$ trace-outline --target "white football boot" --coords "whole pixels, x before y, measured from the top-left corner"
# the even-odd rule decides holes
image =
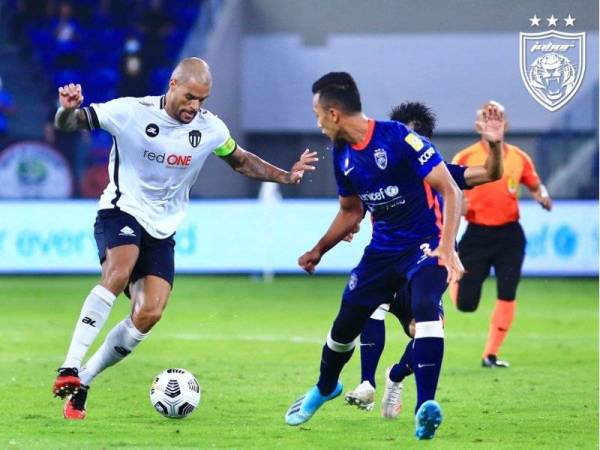
[[[381,414],[383,418],[389,419],[393,419],[397,418],[401,411],[402,405],[402,396],[403,386],[402,382],[395,382],[391,381],[389,376],[391,368],[386,369],[385,383],[385,387],[381,405]]]
[[[346,393],[345,397],[345,401],[350,405],[354,405],[361,409],[368,411],[372,411],[374,407],[375,388],[373,387],[369,381],[363,381],[352,391]]]

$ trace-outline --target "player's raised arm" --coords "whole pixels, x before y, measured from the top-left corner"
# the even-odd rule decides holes
[[[238,146],[233,152],[223,158],[235,171],[251,178],[263,181],[276,182],[282,184],[299,184],[303,177],[305,171],[315,171],[314,163],[318,162],[317,153],[307,149],[301,154],[300,158],[292,167],[289,171],[284,170],[269,163],[263,160],[256,155]]]
[[[54,124],[57,129],[68,132],[75,131],[81,129],[89,129],[88,121],[84,111],[79,108],[83,102],[84,98],[82,92],[81,84],[74,84],[72,83],[58,88],[58,92],[60,105],[55,116]]]
[[[299,258],[298,263],[306,272],[313,273],[320,260],[325,253],[332,248],[351,232],[356,229],[363,217],[363,210],[362,203],[359,197],[354,195],[350,196],[339,196],[340,207],[338,212],[327,231],[314,247]]]
[[[441,194],[444,200],[442,233],[439,245],[429,256],[437,256],[441,264],[445,266],[448,272],[448,282],[452,282],[459,281],[464,272],[464,268],[455,249],[455,242],[461,215],[462,197],[462,193],[452,178],[445,164],[440,163],[432,169],[424,180],[434,189]]]
[[[500,179],[504,172],[502,151],[506,122],[503,109],[500,105],[495,102],[490,102],[479,112],[475,127],[481,134],[482,138],[488,142],[490,151],[486,160],[483,166],[472,166],[467,168],[464,175],[466,184],[472,187]]]

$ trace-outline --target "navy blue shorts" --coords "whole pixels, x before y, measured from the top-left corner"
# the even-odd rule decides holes
[[[409,326],[412,319],[418,322],[434,321],[439,320],[442,303],[442,296],[446,286],[447,270],[439,265],[437,258],[424,258],[422,244],[417,246],[418,252],[413,248],[406,252],[376,252],[368,247],[359,264],[352,272],[347,286],[344,292],[340,309],[331,330],[331,339],[343,343],[349,343],[359,335],[368,319],[381,303],[391,303],[390,311],[398,317],[406,333],[410,336]],[[431,249],[438,245],[436,241],[429,244]],[[393,297],[398,293],[397,300]]]
[[[396,293],[390,304],[389,312],[393,314],[399,321],[406,335],[412,338],[410,331],[410,324],[414,318],[414,315],[412,310],[411,291],[410,283],[405,283]],[[443,320],[444,316],[443,304],[440,301],[438,308],[439,317]]]
[[[131,275],[129,282],[132,283],[148,275],[153,275],[165,279],[172,287],[174,278],[174,255],[175,241],[172,236],[164,239],[158,239],[151,236],[137,221],[134,217],[118,209],[104,209],[98,211],[94,227],[94,233],[101,265],[106,258],[106,250],[119,246],[132,244],[139,247],[139,256]]]
[[[389,303],[396,293],[405,283],[410,282],[414,274],[423,267],[430,265],[438,265],[438,259],[426,257],[424,253],[425,248],[432,250],[437,247],[439,241],[436,236],[408,248],[403,251],[389,252],[383,252],[367,247],[357,267],[353,269],[343,294],[343,301],[349,304],[364,306],[375,309],[382,303]]]

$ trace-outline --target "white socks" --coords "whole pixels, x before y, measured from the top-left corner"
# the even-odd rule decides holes
[[[96,376],[105,369],[117,363],[130,353],[141,341],[147,337],[149,333],[141,333],[135,326],[131,320],[130,316],[119,323],[108,333],[103,344],[89,360],[79,374],[81,381],[84,385],[89,385]]]
[[[84,302],[78,321],[76,325],[66,359],[62,366],[63,367],[75,368],[79,369],[82,361],[89,347],[94,341],[109,315],[116,297],[113,293],[100,285],[96,285],[92,290]]]

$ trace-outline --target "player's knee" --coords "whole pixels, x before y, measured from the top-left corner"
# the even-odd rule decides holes
[[[421,321],[436,320],[439,315],[439,303],[440,301],[438,297],[428,296],[419,298],[417,302],[413,302],[413,311],[414,317],[417,321]]]
[[[439,319],[441,298],[446,287],[447,272],[445,268],[435,265],[429,265],[422,268],[416,272],[411,281],[411,305],[414,317],[416,322],[435,321]]]
[[[107,284],[108,289],[115,293],[120,293],[127,287],[131,273],[127,267],[118,265],[115,265],[107,268],[103,281]]]
[[[162,316],[162,309],[155,308],[153,309],[147,309],[138,311],[133,314],[132,319],[135,326],[141,333],[146,333],[152,329],[154,325],[159,322]]]
[[[467,286],[461,286],[457,292],[456,305],[457,309],[462,312],[474,312],[477,310],[480,299],[481,293],[481,289],[474,286],[473,287]]]
[[[456,305],[458,310],[462,312],[475,312],[477,308],[478,304],[478,299],[474,301],[471,299],[472,300],[467,300],[460,297],[459,297]]]

